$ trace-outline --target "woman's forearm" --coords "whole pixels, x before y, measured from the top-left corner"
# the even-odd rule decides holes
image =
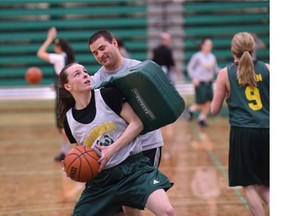
[[[45,40],[45,41],[38,50],[37,52],[37,56],[42,59],[47,61],[48,54],[47,52],[48,48],[52,42],[53,41],[51,41],[48,39]]]
[[[46,61],[49,61],[49,53],[48,55],[47,51],[50,45],[53,41],[55,38],[57,33],[56,28],[53,27],[49,29],[48,32],[46,40],[44,42],[38,50],[37,52],[37,56],[42,59]]]
[[[113,147],[115,152],[118,151],[127,145],[141,133],[144,128],[144,127],[141,121],[140,120],[137,120],[130,122],[128,126],[122,135],[113,143]]]

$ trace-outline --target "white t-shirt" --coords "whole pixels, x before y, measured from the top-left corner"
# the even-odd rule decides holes
[[[64,67],[65,65],[66,53],[56,54],[57,53],[53,53],[49,54],[49,63],[52,64],[53,64],[54,68],[56,74],[59,75],[61,71]]]

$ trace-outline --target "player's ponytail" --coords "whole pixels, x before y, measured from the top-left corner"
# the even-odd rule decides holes
[[[61,71],[58,78],[58,85],[59,89],[58,94],[59,101],[57,102],[59,103],[57,112],[60,125],[63,126],[63,124],[65,117],[67,111],[75,105],[75,101],[73,97],[70,92],[65,89],[64,84],[68,83],[68,80],[66,71],[70,66],[74,64],[75,63],[71,63],[71,64],[66,65]]]
[[[240,32],[240,33],[235,34],[232,40],[231,50],[234,55],[239,59],[237,72],[237,76],[238,80],[241,85],[247,85],[252,87],[256,87],[257,86],[256,77],[253,60],[252,58],[252,54],[254,50],[255,44],[254,40],[251,34],[246,32]]]
[[[240,84],[243,85],[247,84],[248,86],[255,87],[257,86],[256,79],[256,75],[254,69],[254,65],[251,54],[247,51],[244,51],[244,52],[241,57],[238,64],[237,77],[239,81]]]

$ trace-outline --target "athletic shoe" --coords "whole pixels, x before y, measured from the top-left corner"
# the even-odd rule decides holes
[[[194,116],[194,113],[192,112],[188,109],[186,109],[184,113],[184,118],[188,121],[192,121]]]
[[[198,120],[200,121],[198,122],[199,126],[204,127],[202,128],[207,127],[209,126],[206,121],[202,120]]]
[[[62,153],[59,153],[56,157],[55,155],[54,160],[60,162],[64,160],[66,155],[65,154],[61,152]]]
[[[194,112],[191,112],[190,110],[188,111],[189,115],[189,121],[192,121],[194,116]]]

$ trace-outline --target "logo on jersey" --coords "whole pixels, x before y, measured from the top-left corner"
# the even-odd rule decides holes
[[[103,135],[105,136],[101,139],[96,141],[96,144],[102,146],[108,146],[114,143],[114,140],[110,137],[107,135]]]
[[[88,146],[91,147],[96,140],[100,137],[106,133],[111,131],[116,130],[116,126],[113,122],[109,121],[111,122],[106,122],[100,125],[99,125],[91,130],[88,136],[84,139],[84,143]],[[99,142],[106,142],[105,139],[106,138],[102,138],[105,140]],[[108,139],[111,139],[109,142],[114,141],[111,138]]]

